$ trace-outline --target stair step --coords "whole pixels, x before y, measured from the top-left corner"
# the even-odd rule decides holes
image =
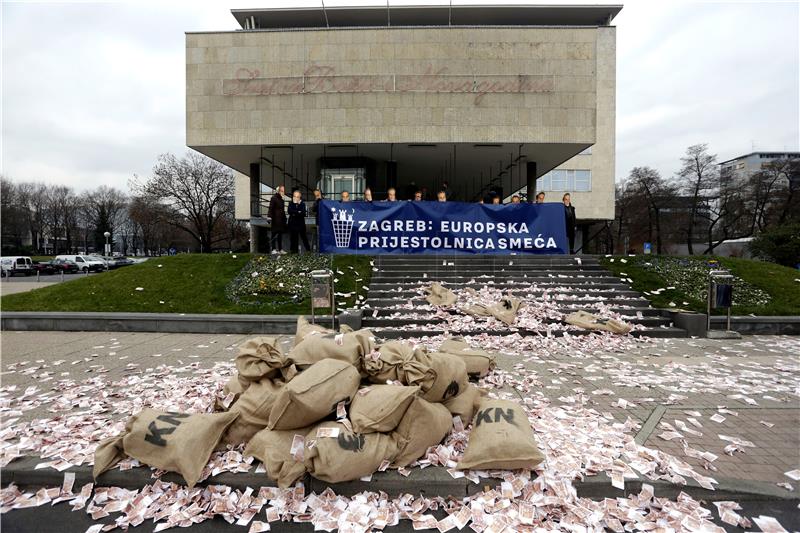
[[[444,319],[438,317],[424,318],[405,318],[401,316],[392,318],[363,318],[362,323],[363,327],[370,328],[417,324],[421,325],[436,324],[444,323]],[[625,322],[644,325],[650,327],[658,327],[662,325],[670,325],[671,321],[665,317],[645,317],[640,319],[635,316],[621,316]],[[544,322],[550,324],[565,324],[565,322],[558,320],[545,320]]]
[[[421,313],[432,312],[434,311],[422,308],[409,309],[394,307],[382,307],[384,308],[369,309],[365,311],[364,317],[374,318],[389,317],[398,313]],[[631,309],[619,307],[611,307],[610,311],[624,315],[636,316],[635,314],[639,311],[644,316],[661,317],[661,310],[653,308],[635,308]],[[589,306],[584,306],[576,305],[574,306],[559,306],[559,311],[566,314],[579,310],[583,310],[590,313],[597,313],[599,309]],[[373,316],[374,310],[378,311],[377,315]]]
[[[443,330],[430,329],[396,330],[387,329],[374,332],[375,336],[382,339],[400,339],[410,337],[438,336],[442,334]],[[668,338],[686,338],[688,333],[684,329],[672,327],[653,327],[634,331],[630,334],[637,337]],[[465,331],[448,331],[452,334],[465,335],[508,335],[510,330],[476,329]],[[546,332],[520,329],[512,332],[525,336],[546,336]],[[568,331],[570,336],[577,336],[593,334],[594,332],[584,330]],[[563,337],[563,330],[551,331],[551,337]]]
[[[520,290],[519,287],[511,287],[495,286],[495,288],[502,289],[505,293],[509,293],[515,296],[534,297],[542,294],[546,291],[552,296],[559,294],[565,294],[579,296],[595,296],[612,297],[616,296],[635,297],[642,297],[639,293],[633,290],[613,289],[590,289],[586,288],[571,290],[539,289],[527,291]],[[402,297],[410,299],[415,298],[420,298],[421,296],[417,291],[409,289],[403,289],[402,291],[392,290],[378,290],[370,287],[368,298],[387,298]]]
[[[614,303],[628,306],[636,308],[650,308],[650,302],[641,297],[636,298],[628,297],[624,300],[619,298],[598,297],[596,300],[556,300],[557,303],[573,303],[577,305],[582,303],[588,306],[599,301],[607,304]],[[426,300],[419,298],[400,297],[399,295],[395,297],[383,297],[369,296],[365,302],[371,309],[389,307],[401,303],[410,303],[413,305],[428,305]]]
[[[531,284],[538,289],[550,289],[558,287],[570,287],[578,290],[583,289],[630,290],[630,286],[617,280],[605,281],[590,281],[573,278],[560,280],[536,281],[522,280],[512,283],[498,282],[499,280],[477,280],[473,282],[452,282],[443,286],[451,290],[462,289],[467,287],[477,289],[486,287],[504,290],[526,287]],[[434,280],[427,281],[421,282],[398,281],[390,282],[370,282],[370,288],[378,291],[395,289],[402,286],[407,290],[414,290],[429,287]]]

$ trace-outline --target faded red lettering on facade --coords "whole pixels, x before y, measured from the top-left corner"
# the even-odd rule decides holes
[[[381,75],[338,75],[334,67],[326,65],[314,65],[305,70],[302,76],[288,77],[263,77],[258,69],[241,68],[236,71],[235,78],[223,80],[222,94],[228,96],[243,96],[338,93],[391,92],[403,93],[408,92],[469,93],[475,94],[475,103],[479,104],[485,95],[493,93],[519,93],[552,92],[554,88],[554,77],[550,75],[505,75],[487,76],[450,74],[446,67],[435,70],[429,65],[422,74],[414,75],[391,74]]]

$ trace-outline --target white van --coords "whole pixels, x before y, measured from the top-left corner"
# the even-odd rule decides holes
[[[92,256],[84,255],[59,255],[55,258],[73,262],[77,264],[80,271],[84,272],[89,271],[101,271],[106,270],[106,266],[104,262]]]
[[[9,256],[0,258],[0,267],[3,276],[12,276],[16,274],[21,274],[26,276],[34,274],[31,258],[26,256]]]

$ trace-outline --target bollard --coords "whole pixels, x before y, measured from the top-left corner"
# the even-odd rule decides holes
[[[63,282],[64,280],[64,272],[62,269],[60,272],[60,281]]]
[[[37,269],[36,276],[36,282],[38,283],[40,280],[40,273]]]

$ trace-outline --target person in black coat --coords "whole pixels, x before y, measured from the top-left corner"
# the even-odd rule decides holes
[[[570,193],[565,193],[562,198],[562,201],[565,207],[565,211],[566,231],[569,242],[569,253],[574,255],[574,249],[576,225],[576,215],[574,206],[571,205]]]
[[[284,186],[280,185],[271,199],[269,205],[268,215],[271,220],[271,230],[272,236],[271,243],[273,253],[283,253],[282,245],[283,235],[286,231],[286,223],[285,202],[284,198],[285,190]]]
[[[298,236],[302,239],[303,245],[306,252],[310,251],[310,247],[307,236],[305,220],[307,215],[307,210],[305,202],[303,202],[300,191],[294,191],[292,199],[288,207],[288,224],[290,235],[290,247],[291,253],[299,253],[299,247]]]

